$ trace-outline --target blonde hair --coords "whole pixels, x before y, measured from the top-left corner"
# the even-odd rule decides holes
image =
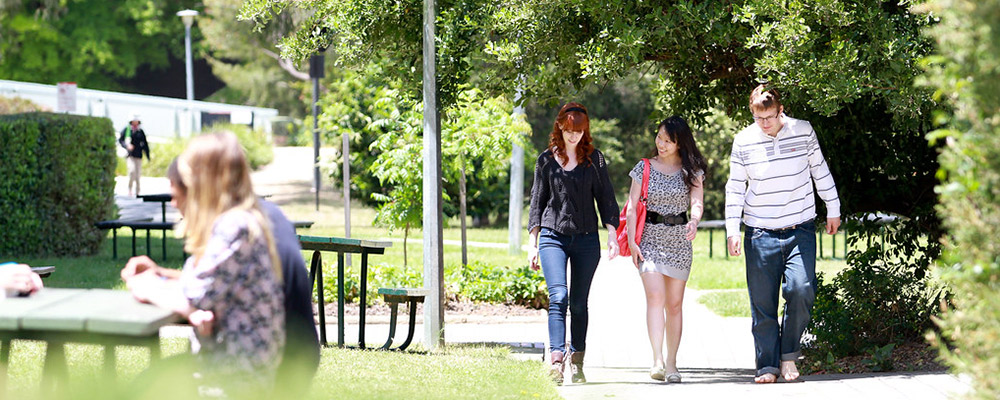
[[[249,235],[248,242],[252,243],[259,238],[265,238],[272,266],[278,280],[282,280],[281,267],[269,221],[259,204],[250,179],[250,167],[243,150],[234,134],[224,131],[195,137],[177,160],[177,169],[187,194],[183,219],[176,229],[187,236],[184,249],[198,261],[204,253],[215,223],[220,214],[233,210],[241,210],[250,214],[256,223],[248,223]]]

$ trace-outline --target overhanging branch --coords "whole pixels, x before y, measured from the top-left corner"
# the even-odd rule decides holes
[[[297,70],[291,60],[285,59],[280,57],[280,55],[274,52],[267,49],[262,48],[261,50],[267,55],[272,58],[278,61],[280,67],[294,77],[298,79],[307,81],[311,78],[308,73]]]

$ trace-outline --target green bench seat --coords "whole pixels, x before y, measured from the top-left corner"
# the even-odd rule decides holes
[[[394,339],[397,317],[397,308],[400,303],[409,303],[409,318],[408,335],[404,342],[398,347],[391,350],[404,350],[408,347],[412,340],[416,321],[416,303],[424,301],[425,297],[429,294],[429,290],[421,288],[380,288],[377,293],[383,296],[384,300],[389,304],[391,309],[388,339],[381,349],[389,351]]]

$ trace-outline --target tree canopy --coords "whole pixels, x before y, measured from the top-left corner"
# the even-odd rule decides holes
[[[155,68],[168,66],[170,54],[183,55],[183,43],[184,27],[173,14],[195,3],[191,1],[126,0],[110,2],[103,0],[45,0],[41,1],[11,0],[0,3],[0,75],[6,79],[48,83],[66,81],[86,82],[87,87],[102,89],[115,89],[120,87],[119,80],[132,77],[140,66]]]
[[[668,1],[561,1],[514,0],[500,4],[482,0],[438,1],[437,33],[439,83],[445,108],[454,102],[461,85],[469,83],[491,93],[512,94],[519,85],[527,98],[546,104],[560,102],[590,85],[603,84],[639,71],[656,76],[657,118],[679,113],[698,125],[714,109],[721,109],[737,120],[748,121],[747,98],[751,89],[764,80],[782,90],[789,115],[813,121],[843,193],[846,211],[889,211],[907,216],[928,215],[933,199],[935,152],[923,142],[935,103],[928,88],[914,87],[914,78],[922,72],[915,62],[932,48],[920,29],[933,23],[934,16],[909,11],[914,2],[851,1],[751,0],[723,2]],[[385,72],[398,78],[414,93],[418,93],[421,64],[421,1],[246,0],[241,16],[264,24],[288,8],[303,9],[313,14],[281,41],[282,54],[295,60],[327,47],[335,49],[341,66],[360,65],[376,58],[392,60]],[[626,154],[626,159],[637,159],[641,154]],[[930,229],[935,221],[922,221]]]

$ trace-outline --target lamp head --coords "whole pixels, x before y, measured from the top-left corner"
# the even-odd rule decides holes
[[[191,27],[194,21],[194,18],[200,13],[195,10],[186,9],[188,10],[183,10],[176,13],[177,16],[181,17],[185,27]]]

